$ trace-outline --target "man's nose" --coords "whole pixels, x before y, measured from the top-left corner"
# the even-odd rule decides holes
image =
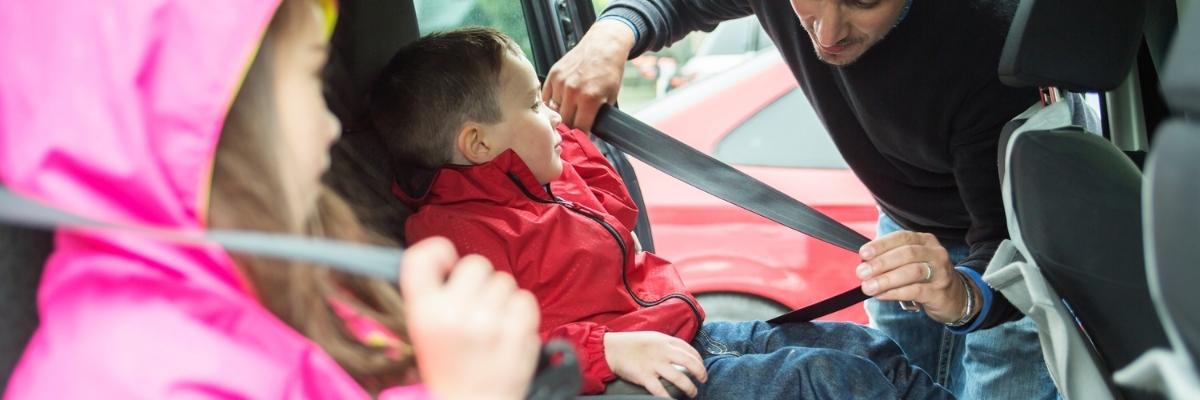
[[[815,36],[821,46],[828,47],[836,45],[844,39],[845,39],[849,32],[840,2],[836,1],[821,2],[823,3],[815,18],[813,28],[815,32]]]

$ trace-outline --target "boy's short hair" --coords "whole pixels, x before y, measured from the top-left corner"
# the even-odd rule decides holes
[[[395,165],[435,168],[448,164],[452,159],[455,136],[465,122],[495,123],[503,119],[498,99],[502,61],[505,50],[520,55],[522,51],[511,38],[491,28],[473,27],[428,35],[400,49],[381,72],[369,93],[367,105],[369,117],[390,153]]]

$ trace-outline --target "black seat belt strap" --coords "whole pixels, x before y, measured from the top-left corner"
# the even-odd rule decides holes
[[[600,110],[593,133],[622,151],[690,185],[735,205],[812,237],[832,244],[857,254],[859,248],[869,241],[866,237],[799,201],[762,182],[667,135],[615,108],[604,104]],[[773,319],[767,322],[805,322],[856,304],[868,298],[858,287],[841,294]]]

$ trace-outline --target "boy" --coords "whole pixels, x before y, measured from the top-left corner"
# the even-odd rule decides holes
[[[616,172],[589,140],[588,133],[559,126],[559,116],[541,103],[540,85],[533,68],[512,40],[491,29],[473,28],[428,36],[402,49],[383,71],[369,98],[370,116],[400,171],[392,192],[416,210],[405,225],[409,242],[432,236],[447,236],[464,253],[480,254],[492,261],[498,271],[511,272],[519,286],[536,294],[542,314],[541,336],[566,338],[574,343],[584,372],[584,394],[602,393],[605,383],[619,377],[645,387],[654,395],[667,396],[658,379],[662,377],[690,395],[713,398],[921,398],[950,396],[921,370],[910,366],[897,346],[880,333],[850,324],[795,324],[773,327],[761,322],[703,324],[703,310],[685,288],[671,264],[650,253],[636,251],[631,231],[638,212]],[[698,386],[673,365],[678,365],[703,385]]]

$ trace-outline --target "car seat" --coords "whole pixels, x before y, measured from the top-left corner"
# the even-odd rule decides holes
[[[1062,102],[1036,105],[1010,124],[1011,135],[1001,140],[1002,193],[1011,240],[1003,242],[983,278],[1037,324],[1046,364],[1061,394],[1068,399],[1147,398],[1147,393],[1116,389],[1111,378],[1112,372],[1132,361],[1136,355],[1165,341],[1165,335],[1158,326],[1142,269],[1140,209],[1141,172],[1130,159],[1079,116],[1088,108],[1069,93]],[[1082,92],[1113,90],[1127,77],[1141,43],[1145,12],[1142,3],[1123,0],[1022,0],[1014,18],[999,66],[1001,80],[1012,86],[1041,87],[1045,98],[1057,95],[1057,88]]]
[[[1172,398],[1200,398],[1200,370],[1196,369],[1200,356],[1200,313],[1192,291],[1200,282],[1200,270],[1195,266],[1200,257],[1200,247],[1196,246],[1195,238],[1200,235],[1200,214],[1195,210],[1200,201],[1200,125],[1195,116],[1200,114],[1200,47],[1200,7],[1193,5],[1180,22],[1179,30],[1168,56],[1162,83],[1164,96],[1176,113],[1175,117],[1162,126],[1150,156],[1143,192],[1146,260],[1146,272],[1156,310],[1170,341],[1169,345],[1150,350],[1131,365],[1117,373],[1116,381],[1121,384],[1165,393]]]
[[[332,111],[343,121],[343,134],[332,150],[332,165],[324,180],[347,199],[367,226],[391,239],[403,241],[404,221],[411,212],[389,192],[396,170],[391,166],[382,142],[365,119],[365,98],[371,82],[399,48],[421,36],[414,6],[412,1],[394,1],[369,0],[342,3],[337,27],[333,36],[329,66],[326,72],[326,97]],[[611,384],[605,395],[583,397],[602,400],[643,399],[650,398],[644,388],[620,379]],[[662,381],[674,398],[686,398],[677,388]]]
[[[36,294],[44,264],[50,253],[53,245],[53,235],[48,232],[37,231],[0,224],[0,328],[0,390],[1,398],[11,375],[38,323],[36,300]]]

